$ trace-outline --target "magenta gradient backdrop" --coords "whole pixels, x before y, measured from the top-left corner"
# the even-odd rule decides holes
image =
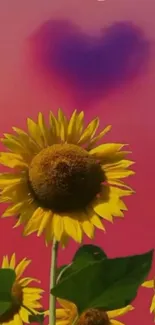
[[[45,78],[39,77],[28,59],[29,55],[27,40],[37,27],[48,19],[67,18],[78,24],[88,34],[97,34],[100,29],[116,21],[125,20],[130,20],[142,28],[151,45],[149,65],[135,80],[110,92],[107,96],[92,104],[78,104],[78,109],[85,110],[87,121],[96,115],[100,117],[102,126],[109,124],[114,125],[111,133],[107,136],[107,140],[129,143],[133,153],[132,157],[136,162],[135,169],[137,174],[129,181],[136,191],[134,196],[127,199],[129,211],[125,215],[125,220],[115,220],[114,224],[106,224],[107,230],[106,234],[97,231],[94,243],[102,246],[110,257],[144,252],[155,247],[155,133],[155,24],[154,20],[155,6],[155,0],[106,0],[102,2],[95,0],[34,0],[28,1],[12,0],[0,1],[0,108],[1,112],[0,123],[0,134],[11,131],[11,126],[25,127],[27,117],[36,118],[38,112],[42,111],[47,117],[49,109],[55,110],[61,106],[69,114],[78,103],[72,99],[68,85],[64,86],[60,82],[59,87],[49,86]],[[0,220],[0,257],[16,252],[18,260],[24,257],[32,258],[32,264],[29,268],[29,273],[33,276],[41,279],[43,288],[48,292],[48,287],[50,256],[50,248],[46,248],[43,238],[37,238],[33,235],[23,239],[20,228],[12,230],[13,219],[9,218]],[[151,299],[151,292],[141,288],[135,303],[136,309],[123,318],[127,325],[138,324],[152,325],[154,319],[149,313],[149,307]],[[73,241],[65,251],[59,250],[59,264],[68,263],[76,250],[77,246]],[[48,298],[44,296],[44,304],[48,307]],[[150,277],[155,274],[155,262]],[[0,212],[5,208],[1,205]]]

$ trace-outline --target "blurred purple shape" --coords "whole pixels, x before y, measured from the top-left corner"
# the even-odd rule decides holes
[[[149,43],[139,28],[130,22],[119,22],[101,30],[100,35],[93,37],[82,32],[79,27],[69,21],[57,20],[51,20],[44,23],[38,30],[32,38],[35,51],[35,58],[44,71],[47,71],[51,76],[56,75],[59,79],[69,83],[72,92],[86,100],[92,100],[105,95],[115,87],[120,87],[123,83],[128,82],[135,77],[138,73],[143,72],[148,61],[149,51]]]

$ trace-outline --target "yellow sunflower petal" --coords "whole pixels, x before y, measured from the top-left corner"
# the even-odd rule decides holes
[[[108,316],[110,319],[113,318],[123,315],[124,315],[130,311],[131,311],[135,308],[131,305],[129,305],[123,308],[110,311],[107,312]]]
[[[82,232],[79,221],[74,219],[74,215],[67,216],[63,215],[64,230],[66,233],[67,234],[71,237],[76,241],[79,243],[81,243],[82,239]]]
[[[112,169],[116,170],[120,170],[124,169],[123,170],[129,167],[135,163],[135,162],[130,160],[124,159],[121,160],[115,163],[105,164],[104,165],[104,169],[107,170],[114,170]]]
[[[142,285],[142,287],[150,288],[154,288],[155,286],[155,280],[147,280],[149,281],[145,281]]]
[[[47,311],[44,311],[44,315],[47,316],[49,316],[49,310],[45,310]]]
[[[17,153],[24,154],[25,156],[26,157],[30,155],[31,153],[31,149],[28,145],[27,147],[27,143],[22,141],[22,140],[21,136],[17,133],[17,135],[10,134],[6,133],[4,133],[4,135],[5,139],[4,139],[6,144],[7,144],[8,149]]]
[[[110,180],[112,179],[109,179],[108,182],[110,185],[115,185],[119,187],[123,187],[132,191],[133,191],[131,187],[127,185],[122,181],[114,179]]]
[[[82,110],[77,117],[76,131],[77,137],[76,141],[78,141],[82,133],[84,125],[84,113]]]
[[[40,304],[37,300],[36,302],[36,297],[34,301],[32,301],[29,299],[30,300],[24,299],[23,300],[23,305],[27,306],[33,311],[34,310],[36,315],[36,311],[35,310],[38,309],[42,308],[41,302]],[[38,299],[39,299],[42,297],[40,296]]]
[[[95,214],[93,209],[87,209],[87,213],[89,217],[90,222],[95,226],[96,226],[96,228],[103,230],[105,230],[104,226],[101,221],[99,216],[96,214]]]
[[[9,138],[5,138],[1,139],[1,141],[7,148],[15,153],[19,154],[24,153],[26,154],[27,153],[28,155],[29,151],[27,147],[27,149],[14,137],[13,139],[13,135],[12,137],[11,134]]]
[[[57,321],[61,320],[65,320],[68,321],[68,324],[72,324],[72,323],[77,316],[78,315],[77,308],[75,304],[67,301],[66,300],[58,299],[57,300],[59,303],[62,308],[63,306],[63,309],[58,308],[56,312],[57,316]]]
[[[110,125],[109,125],[101,131],[97,136],[92,138],[90,141],[89,145],[88,146],[88,150],[89,150],[94,147],[95,144],[101,139],[103,138],[101,137],[104,137],[106,133],[110,131],[112,126]]]
[[[52,221],[49,226],[50,227],[46,227],[44,232],[45,234],[45,241],[47,247],[52,240],[53,238],[53,230]]]
[[[111,212],[113,217],[121,217],[119,218],[124,217],[124,214],[122,210],[123,210],[122,207],[122,202],[123,204],[122,200],[118,200],[118,202],[114,204],[113,205],[111,208]]]
[[[42,294],[37,293],[33,293],[25,292],[25,288],[29,289],[29,287],[24,287],[23,289],[22,287],[23,297],[23,303],[24,305],[28,305],[32,307],[30,308],[36,308],[36,304],[38,304],[38,300],[40,300],[42,296]]]
[[[155,309],[155,296],[153,296],[152,302],[150,308],[150,313],[152,313]]]
[[[53,139],[53,143],[57,143],[59,138],[59,124],[57,120],[51,111],[50,112],[49,116],[50,132]]]
[[[31,218],[33,214],[36,209],[35,205],[33,208],[33,205],[29,205],[31,206],[27,207],[25,211],[21,211],[23,212],[19,215],[17,223],[15,224],[13,228],[15,228],[22,224],[26,224]],[[38,229],[39,228],[35,229],[38,230]]]
[[[129,196],[135,192],[132,190],[123,189],[111,186],[110,185],[111,194],[112,196],[117,197]]]
[[[26,183],[20,184],[5,185],[7,186],[2,190],[1,195],[2,199],[4,197],[8,197],[10,198],[12,203],[17,204],[15,203],[19,203],[19,201],[28,201],[28,204],[32,203],[33,201],[33,199],[28,187]],[[32,198],[32,202],[31,201]]]
[[[69,237],[64,231],[61,238],[61,242],[59,243],[61,243],[61,247],[64,248],[67,246],[69,239]]]
[[[58,320],[57,322],[56,320],[56,325],[70,325],[70,321],[68,320]]]
[[[105,198],[103,193],[103,197],[100,198],[95,200],[94,202],[92,206],[93,206],[94,210],[98,215],[111,222],[113,222],[112,214],[111,210],[112,208],[112,204],[114,204],[114,202],[111,202],[110,196],[107,196],[107,192],[106,194],[107,188],[105,186],[105,195],[106,195]]]
[[[91,239],[94,237],[94,226],[92,222],[90,222],[89,217],[89,215],[85,214],[81,214],[81,226],[85,234]]]
[[[74,111],[71,117],[68,125],[67,136],[67,142],[70,143],[75,143],[75,142],[77,135],[76,133],[77,129],[77,110],[74,110]]]
[[[112,155],[123,148],[125,146],[124,144],[116,143],[108,143],[100,145],[93,149],[89,151],[89,153],[97,158],[103,158],[109,155]]]
[[[15,184],[12,184],[14,185],[9,185],[4,188],[1,193],[2,196],[7,196],[11,198],[12,198],[12,193],[17,190],[18,186],[21,186],[18,184],[19,185]]]
[[[41,134],[43,138],[44,142],[44,147],[45,147],[51,144],[50,142],[50,138],[49,131],[45,123],[43,114],[40,112],[38,115],[38,124],[40,131]]]
[[[68,122],[65,115],[63,113],[61,109],[58,110],[58,114],[59,130],[59,134],[62,141],[65,141],[67,136],[67,132]]]
[[[103,168],[104,169],[107,180],[108,181],[112,179],[116,179],[125,178],[135,174],[135,172],[131,170],[106,170]]]
[[[9,198],[11,197],[6,196],[2,196],[1,194],[0,199],[0,203],[12,203],[12,199]]]
[[[72,308],[76,308],[75,304],[69,301],[63,299],[57,298],[57,300],[60,306],[64,308],[65,309],[71,310]]]
[[[79,140],[83,130],[84,124],[83,125],[84,116],[84,112],[82,111],[78,114],[76,110],[75,110],[72,115],[69,122],[68,129],[68,133],[67,142],[70,143],[77,144]]]
[[[12,206],[8,207],[2,215],[2,217],[8,217],[13,215],[17,215],[15,214],[19,213],[20,210],[24,204],[24,202],[20,202]]]
[[[29,318],[30,312],[28,312],[25,308],[21,307],[19,313],[19,314],[21,318],[24,323],[29,323]]]
[[[23,325],[22,319],[21,318],[19,314],[15,314],[12,322],[13,322],[14,325],[16,324],[17,325]]]
[[[103,203],[105,204],[98,204],[95,206],[94,207],[94,211],[101,217],[110,222],[113,222],[113,218],[112,215],[110,207],[109,209],[109,204],[107,203]]]
[[[9,268],[10,265],[9,264],[8,256],[4,256],[3,259],[2,264],[2,268]]]
[[[15,173],[14,174],[8,173],[1,173],[0,176],[0,187],[2,190],[5,186],[9,185],[9,186],[11,185],[20,184],[24,182],[25,180],[25,179],[24,175]]]
[[[36,301],[32,302],[29,302],[30,308],[39,309],[42,307],[41,303]],[[41,298],[40,296],[39,300]]]
[[[18,281],[23,287],[26,286],[32,282],[35,282],[40,283],[41,281],[35,278],[28,277],[24,277],[26,278],[23,278]]]
[[[53,213],[49,210],[50,211],[45,211],[39,226],[38,227],[38,232],[37,234],[39,237],[47,226],[49,222],[53,215]]]
[[[130,191],[124,190],[117,188],[113,187],[103,186],[103,190],[102,193],[99,198],[96,199],[92,205],[94,210],[98,215],[111,222],[113,221],[112,215],[113,216],[122,217],[123,215],[122,211],[120,211],[125,209],[125,206],[120,198],[120,197],[128,195],[130,195],[133,193]]]
[[[33,214],[25,226],[24,231],[24,235],[26,235],[26,236],[33,233],[34,232],[38,231],[39,228],[44,216],[44,212],[45,213],[47,212],[42,209],[43,208],[38,207],[34,212]]]
[[[125,159],[127,155],[133,153],[130,151],[115,151],[112,153],[107,154],[102,157],[100,157],[102,164],[114,164],[119,162],[123,160],[125,160]],[[125,144],[124,146],[126,146]]]
[[[121,200],[119,200],[119,207],[121,210],[128,211],[128,209],[124,202]]]
[[[78,145],[81,145],[87,142],[87,141],[91,141],[90,140],[94,135],[99,125],[99,119],[97,118],[93,120],[88,124],[88,125],[81,136],[78,142]]]
[[[90,219],[94,226],[96,226],[96,228],[100,229],[105,231],[105,228],[99,217],[95,214],[90,218],[92,219]]]
[[[42,136],[40,130],[39,126],[31,119],[29,118],[28,117],[27,122],[28,131],[32,139],[42,148],[44,148],[44,144]]]
[[[30,288],[32,287],[25,287],[24,289],[23,287],[23,292],[27,294],[33,295],[34,294],[41,294],[45,291],[44,290],[40,288],[34,287]]]
[[[52,223],[53,232],[55,237],[57,241],[60,241],[64,230],[64,226],[62,217],[59,215],[55,213],[54,212]]]
[[[69,312],[69,310],[65,311],[67,310],[61,308],[57,309],[56,310],[56,317],[57,319],[60,318],[58,319],[65,318],[68,316],[67,311]]]
[[[117,320],[111,319],[110,321],[110,325],[125,325],[125,324]]]
[[[17,134],[19,138],[20,143],[24,145],[23,146],[29,149],[29,153],[31,159],[32,157],[32,155],[38,153],[40,150],[40,148],[38,144],[24,131],[16,127],[13,127],[13,129]],[[25,155],[23,152],[24,158],[28,158],[28,156],[25,156]]]
[[[32,261],[25,258],[23,259],[22,259],[16,267],[15,270],[17,278],[18,280],[24,272],[27,267],[31,262]]]
[[[10,267],[11,269],[15,269],[16,259],[15,253],[13,254],[12,255],[10,261]]]
[[[0,155],[0,164],[3,164],[1,165],[6,166],[10,168],[20,168],[24,170],[26,168],[28,168],[28,164],[25,162],[23,160],[22,156],[18,154],[5,152],[1,152]]]

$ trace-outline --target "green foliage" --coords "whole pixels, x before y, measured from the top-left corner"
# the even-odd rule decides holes
[[[65,270],[64,275],[61,280],[51,291],[54,296],[71,301],[75,303],[80,313],[88,308],[102,308],[105,310],[112,310],[124,307],[130,303],[136,297],[138,288],[143,283],[149,272],[152,264],[153,250],[143,254],[125,257],[121,257],[112,259],[105,258],[105,256],[98,259],[92,258],[92,254],[90,254],[90,261],[87,254],[85,256],[86,249],[81,247],[75,255],[73,260],[73,264],[66,270],[67,274],[65,277]],[[76,258],[79,258],[79,262],[76,265]],[[75,262],[75,267],[73,270],[72,266]],[[84,255],[86,259],[86,264],[85,262]]]
[[[57,267],[56,274],[56,279],[57,279],[61,278],[61,274],[62,274],[66,267],[68,267],[68,265],[66,264],[64,265],[63,265],[58,268]]]
[[[44,310],[40,310],[38,314],[36,315],[29,315],[29,322],[32,323],[38,323],[43,324],[44,320]]]
[[[11,294],[12,286],[15,280],[16,276],[14,270],[10,269],[0,269],[0,315],[3,315],[11,306],[12,302],[12,298]]]
[[[75,254],[73,260],[73,262],[77,262],[83,264],[89,263],[91,261],[95,261],[100,260],[106,258],[107,258],[107,256],[103,250],[99,247],[94,245],[84,245],[80,247]]]
[[[69,265],[64,265],[60,267],[57,271],[57,278],[59,282],[66,277],[67,277],[73,273],[74,272],[82,268],[87,264],[88,264],[93,261],[97,261],[108,257],[106,256],[105,252],[99,247],[94,245],[82,245],[77,251],[74,256],[71,264]]]

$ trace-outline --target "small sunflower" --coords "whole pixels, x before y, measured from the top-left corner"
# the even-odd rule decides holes
[[[150,313],[153,313],[154,315],[154,322],[155,320],[155,279],[151,280],[149,280],[144,282],[142,285],[142,287],[148,288],[152,289],[153,293],[153,296],[150,308]]]
[[[95,324],[102,325],[124,325],[123,323],[114,319],[116,318],[127,313],[128,312],[134,309],[133,306],[129,305],[123,308],[107,312],[105,312],[100,309],[89,309],[82,313],[80,317],[78,317],[78,313],[75,304],[72,303],[68,301],[60,299],[57,300],[62,308],[60,308],[56,309],[56,325],[72,325],[76,319],[75,324],[80,325],[97,325]]]
[[[130,152],[120,150],[125,146],[120,143],[105,143],[96,147],[96,143],[112,128],[108,126],[97,135],[96,132],[99,125],[99,119],[97,118],[91,121],[85,129],[84,126],[84,112],[79,113],[75,110],[68,120],[60,109],[57,118],[50,111],[49,118],[49,126],[46,125],[42,113],[39,113],[37,123],[30,119],[27,120],[28,133],[18,128],[13,127],[15,135],[5,134],[1,140],[10,152],[1,152],[0,157],[0,163],[8,167],[13,169],[13,173],[0,173],[1,202],[6,202],[11,204],[4,213],[2,217],[7,217],[13,215],[18,215],[19,219],[16,225],[24,224],[24,235],[28,235],[34,232],[39,236],[44,233],[47,244],[54,238],[64,244],[67,238],[71,237],[77,242],[81,243],[83,232],[90,238],[94,238],[94,227],[105,230],[104,226],[101,221],[101,217],[112,222],[114,217],[123,217],[123,210],[127,210],[126,206],[122,200],[123,196],[131,195],[134,192],[129,187],[124,184],[123,179],[133,174],[133,171],[127,168],[134,163],[124,157]]]
[[[7,324],[10,325],[21,325],[24,323],[29,323],[29,315],[31,314],[28,310],[23,307],[24,306],[30,310],[34,313],[37,314],[36,308],[37,309],[42,307],[42,306],[39,302],[41,295],[43,292],[43,290],[39,288],[27,286],[33,281],[40,282],[39,280],[29,277],[21,277],[23,273],[31,261],[25,258],[19,262],[20,263],[16,265],[16,257],[14,253],[10,258],[10,262],[7,255],[3,257],[2,266],[3,269],[8,269],[9,268],[15,270],[16,276],[15,282],[13,283],[12,290],[12,296],[18,300],[18,305],[14,303],[12,303],[12,305],[10,309],[6,311],[3,315],[0,316],[0,324],[3,325]]]

